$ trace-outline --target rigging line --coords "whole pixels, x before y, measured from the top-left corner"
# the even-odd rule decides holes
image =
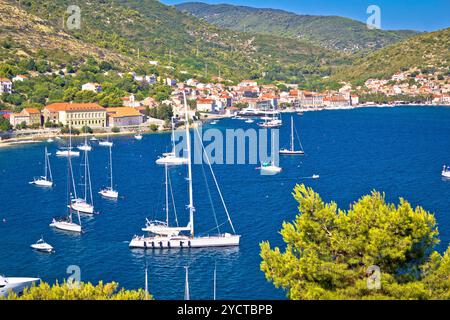
[[[175,221],[178,228],[179,226],[179,225],[177,213],[175,202],[173,190],[170,176],[170,172],[169,171],[168,178],[169,188],[171,196],[173,209],[174,211]]]
[[[219,225],[218,224],[217,216],[216,211],[214,207],[212,198],[207,179],[206,174],[203,163],[201,166],[205,182],[207,191],[211,206],[214,216],[215,221],[218,234],[221,234]]]
[[[164,188],[164,182],[161,183],[161,188],[159,188],[158,199],[155,205],[157,206],[155,208],[154,206],[153,214],[153,218],[154,220],[158,219],[158,214],[160,210],[160,206],[162,202],[162,195]]]
[[[226,205],[221,191],[217,181],[216,177],[212,168],[210,160],[207,153],[205,152],[205,148],[201,137],[197,127],[196,126],[195,131],[196,131],[203,150],[203,154],[205,154],[211,173],[217,188],[220,197],[229,221],[229,222],[234,234],[236,234],[234,226],[231,220],[231,218]]]
[[[209,234],[210,232],[217,229],[218,228],[212,228],[204,232],[198,234],[201,236],[205,235],[204,236],[210,235]],[[228,222],[228,220],[227,220],[222,223],[217,226],[220,227],[221,227],[227,224]]]
[[[302,151],[304,150],[303,146],[302,145],[301,140],[297,131],[296,127],[294,125],[294,130],[298,141]]]

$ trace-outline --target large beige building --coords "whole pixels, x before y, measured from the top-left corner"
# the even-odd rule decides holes
[[[35,125],[41,125],[41,114],[39,110],[34,108],[25,108],[19,113],[15,113],[11,114],[10,119],[10,124],[14,127],[23,123],[24,123],[28,126]]]
[[[107,124],[107,114],[106,109],[95,103],[54,103],[45,107],[43,111],[44,118],[44,122],[60,123],[64,125],[69,125],[75,128],[81,128],[84,126],[88,126],[94,128],[104,128]]]

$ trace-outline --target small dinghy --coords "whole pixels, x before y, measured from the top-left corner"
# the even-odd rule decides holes
[[[43,252],[50,253],[54,252],[54,248],[49,244],[45,242],[43,238],[41,237],[36,243],[31,245],[31,248],[37,251]]]

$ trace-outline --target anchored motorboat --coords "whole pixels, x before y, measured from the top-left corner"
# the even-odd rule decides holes
[[[50,253],[54,252],[54,248],[49,244],[44,241],[43,237],[41,237],[38,241],[30,246],[32,248],[35,250],[43,252]]]
[[[441,175],[445,178],[449,178],[450,180],[450,166],[446,166],[444,165]]]

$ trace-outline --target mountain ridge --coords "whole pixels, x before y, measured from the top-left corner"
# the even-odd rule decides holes
[[[216,4],[212,5],[199,2],[186,2],[175,5],[178,10],[189,13],[210,23],[226,28],[239,31],[248,31],[257,33],[274,34],[287,37],[308,40],[332,50],[338,50],[352,53],[380,48],[419,33],[412,30],[369,30],[363,22],[343,17],[331,16],[302,15],[280,9],[262,8],[256,8],[245,6],[238,6],[227,4]]]

